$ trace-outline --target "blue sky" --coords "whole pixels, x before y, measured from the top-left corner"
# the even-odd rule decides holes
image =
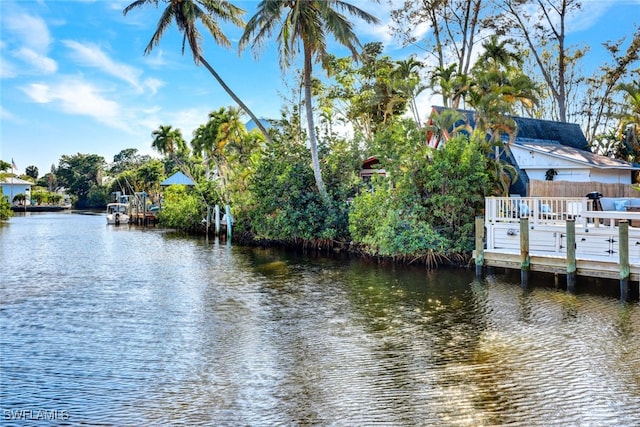
[[[1,0],[0,5],[0,159],[17,164],[19,174],[29,165],[36,165],[43,176],[65,154],[99,154],[111,163],[114,155],[127,148],[137,148],[141,154],[158,155],[151,150],[151,132],[163,124],[181,129],[188,142],[195,127],[206,122],[209,111],[234,104],[204,67],[196,67],[189,52],[181,55],[181,38],[173,25],[150,55],[144,57],[143,52],[155,28],[160,12],[152,9],[133,10],[126,18],[121,12],[132,0],[55,0]],[[294,67],[286,74],[282,74],[274,48],[266,48],[256,61],[249,50],[239,56],[235,44],[242,31],[228,25],[226,33],[235,45],[229,50],[219,48],[203,33],[204,56],[245,103],[260,117],[278,118],[284,98],[290,98]],[[584,11],[570,23],[569,44],[588,43],[591,47],[585,68],[594,68],[605,59],[600,43],[633,33],[640,23],[640,0],[584,0]],[[385,53],[397,59],[406,59],[412,52],[397,45],[387,31],[388,13],[387,0],[377,5],[367,0],[350,0],[382,20],[379,26],[356,25],[361,42],[382,41],[386,47]],[[248,12],[244,21],[249,19],[258,1],[233,1]],[[425,95],[420,108],[425,115],[432,100]],[[337,55],[347,55],[343,49],[329,49]]]

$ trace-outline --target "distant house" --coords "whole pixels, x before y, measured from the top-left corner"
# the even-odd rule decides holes
[[[0,185],[2,189],[2,194],[8,201],[12,202],[15,195],[19,194],[23,194],[27,196],[31,194],[31,188],[34,183],[14,177],[5,177],[0,179]],[[26,197],[26,204],[30,204],[30,197]]]
[[[161,186],[180,185],[193,186],[196,184],[192,180],[183,173],[178,171],[160,183]]]
[[[370,157],[363,161],[361,171],[360,169],[359,176],[366,182],[370,181],[372,176],[379,175],[383,177],[387,176],[386,170],[379,168],[380,164],[379,160],[375,157]]]
[[[623,161],[592,153],[586,138],[577,124],[527,118],[512,116],[517,125],[517,133],[514,141],[502,157],[509,163],[515,166],[519,174],[519,178],[510,188],[510,194],[527,195],[527,184],[532,180],[552,180],[576,182],[593,182],[627,184],[632,184],[634,173],[640,170],[640,166]],[[465,115],[469,125],[474,128],[475,122],[474,111],[466,110],[457,110]],[[432,114],[440,114],[445,107],[432,107]]]

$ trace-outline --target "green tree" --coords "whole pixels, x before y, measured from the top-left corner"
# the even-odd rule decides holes
[[[640,80],[634,80],[633,82],[621,84],[616,87],[624,94],[625,103],[626,107],[623,113],[619,115],[619,121],[616,140],[621,142],[621,146],[618,157],[631,162],[640,162]]]
[[[120,151],[118,154],[114,155],[112,164],[109,171],[111,174],[116,175],[126,170],[130,170],[134,169],[152,159],[147,155],[142,155],[138,154],[138,149],[134,148],[129,148]]]
[[[11,217],[13,216],[13,212],[11,209],[11,203],[4,197],[0,197],[0,221],[5,221]]]
[[[349,229],[354,242],[363,245],[362,249],[368,254],[390,257],[398,261],[411,262],[422,260],[430,267],[444,262],[465,263],[473,247],[473,230],[474,218],[484,207],[484,197],[492,187],[491,178],[488,172],[488,159],[484,151],[484,139],[458,133],[437,150],[418,145],[411,151],[405,151],[397,161],[402,164],[402,172],[392,183],[387,179],[373,179],[373,191],[360,192],[354,199],[349,214]]]
[[[614,43],[608,42],[603,44],[612,57],[612,63],[602,63],[595,74],[587,78],[588,87],[581,114],[586,119],[585,128],[585,136],[592,145],[599,134],[606,133],[619,116],[620,111],[628,111],[629,101],[633,104],[633,93],[630,99],[624,99],[625,87],[625,78],[630,74],[637,74],[640,70],[631,69],[632,65],[637,62],[640,57],[640,32],[636,32],[626,50],[622,50],[623,38]]]
[[[419,92],[419,76],[416,70],[420,63],[412,59],[405,61],[393,61],[389,56],[381,55],[383,51],[383,45],[377,42],[365,44],[360,55],[361,66],[357,67],[353,58],[330,58],[329,74],[337,84],[329,88],[327,96],[336,104],[343,105],[344,114],[347,120],[358,133],[362,133],[367,139],[372,139],[376,133],[380,132],[394,121],[405,114]],[[413,110],[415,123],[419,126],[417,110]]]
[[[493,123],[499,123],[512,128],[516,125],[505,115],[516,115],[518,105],[531,114],[533,106],[538,103],[538,89],[533,81],[522,72],[522,54],[511,49],[511,40],[506,39],[502,40],[497,35],[493,35],[482,44],[484,50],[472,70],[472,80],[467,93],[467,99],[470,105],[476,109],[477,122],[486,130],[491,129]]]
[[[194,152],[202,154],[206,169],[207,180],[211,178],[210,168],[215,169],[225,200],[229,201],[228,186],[233,170],[230,165],[229,156],[234,151],[241,152],[245,149],[244,145],[252,146],[252,140],[249,136],[245,126],[242,122],[239,110],[231,108],[222,108],[209,114],[209,120],[205,125],[201,125],[194,133],[194,137],[191,142]]]
[[[42,187],[46,187],[49,192],[53,192],[58,186],[57,178],[56,173],[56,167],[52,163],[50,171],[37,180],[37,185]]]
[[[63,155],[60,160],[57,170],[57,175],[60,185],[66,188],[69,194],[75,196],[77,199],[76,203],[78,208],[101,207],[106,203],[106,198],[102,201],[98,201],[97,205],[90,204],[90,193],[94,188],[101,186],[102,173],[106,165],[105,159],[101,156],[93,154],[83,154],[79,153],[75,155]],[[91,200],[94,202],[98,200],[94,191],[91,195]]]
[[[343,210],[336,205],[344,202],[332,202],[328,204],[321,199],[316,187],[313,172],[308,166],[310,161],[310,153],[303,143],[299,143],[286,136],[297,131],[284,128],[276,131],[285,133],[274,137],[274,144],[264,147],[264,152],[255,163],[255,172],[250,175],[248,188],[251,198],[244,200],[243,211],[237,212],[238,230],[250,231],[260,240],[264,239],[289,244],[299,244],[311,247],[322,247],[326,243],[346,237],[346,217]]]
[[[162,125],[151,133],[153,138],[152,146],[156,151],[162,155],[169,157],[181,171],[194,180],[190,171],[184,161],[188,156],[188,148],[186,142],[183,137],[180,129],[175,129],[170,125]]]
[[[523,39],[536,66],[540,72],[554,101],[554,115],[560,122],[566,122],[569,115],[569,103],[571,86],[577,83],[570,78],[573,74],[571,69],[584,54],[583,50],[572,48],[566,45],[567,23],[573,13],[581,10],[581,0],[560,0],[556,1],[546,0],[525,1],[521,0],[503,0],[498,3],[503,13],[490,22],[495,29],[501,32],[510,31],[519,39]]]
[[[49,195],[47,192],[43,191],[32,191],[31,197],[35,201],[37,205],[41,205],[43,203],[48,203],[49,201]]]
[[[476,45],[487,23],[491,22],[492,0],[407,0],[398,4],[402,5],[391,12],[392,24],[392,32],[402,40],[404,45],[412,45],[421,47],[434,59],[428,62],[435,64],[431,70],[432,82],[437,82],[438,91],[441,95],[445,107],[458,108],[464,94],[465,80],[473,63],[472,52],[477,50]],[[416,27],[428,25],[431,31],[415,32]],[[415,34],[425,34],[425,38],[419,39]]]
[[[23,193],[19,193],[15,194],[12,201],[13,203],[17,203],[20,205],[24,205],[26,200],[26,195]]]
[[[0,160],[0,172],[5,172],[11,170],[12,166],[12,164],[11,163]]]
[[[159,221],[164,227],[175,228],[180,230],[193,232],[201,228],[201,221],[206,215],[206,206],[199,202],[199,197],[182,185],[173,185],[166,188],[163,194],[164,196],[163,205],[162,209],[159,213]]]
[[[229,47],[231,43],[223,32],[218,21],[227,22],[240,27],[244,24],[241,18],[244,11],[225,0],[172,0],[167,2],[167,6],[164,10],[157,24],[157,28],[145,50],[145,54],[149,54],[155,46],[159,45],[161,38],[173,21],[183,36],[182,47],[183,54],[187,43],[191,49],[196,66],[202,63],[227,93],[253,120],[268,141],[270,141],[270,136],[260,121],[254,114],[226,83],[210,64],[203,57],[200,43],[201,35],[197,26],[198,20],[208,30],[217,44],[223,47]],[[159,0],[135,0],[122,11],[125,16],[132,10],[147,5],[152,5],[157,7]]]
[[[160,189],[160,183],[165,176],[163,163],[155,158],[139,166],[135,171],[134,174],[136,182],[141,189],[137,191],[146,191],[150,196],[152,200],[157,201],[159,197]]]
[[[412,115],[418,127],[421,127],[421,123],[417,100],[418,95],[428,87],[421,83],[421,77],[418,71],[423,68],[424,64],[412,56],[405,60],[396,62],[397,68],[391,73],[395,80],[395,85],[401,92],[408,101]]]
[[[38,179],[38,174],[39,172],[37,167],[33,165],[29,165],[31,166],[27,166],[25,170],[25,174],[30,177],[35,181]]]
[[[280,51],[280,63],[283,68],[288,68],[298,52],[298,43],[302,43],[303,59],[303,81],[305,92],[305,104],[313,171],[317,189],[324,201],[328,203],[329,199],[322,177],[318,153],[318,147],[313,115],[312,98],[312,72],[313,62],[326,61],[329,57],[326,48],[326,35],[331,34],[342,45],[348,48],[354,57],[358,56],[357,48],[360,44],[351,24],[340,11],[345,11],[369,23],[378,23],[377,18],[349,3],[338,0],[263,0],[258,4],[256,13],[248,22],[238,45],[242,50],[250,43],[255,54],[273,32],[278,30],[278,44]]]

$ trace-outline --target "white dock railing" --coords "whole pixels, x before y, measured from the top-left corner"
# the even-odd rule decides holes
[[[618,253],[618,224],[621,219],[629,222],[629,244],[633,249],[629,254],[640,260],[640,211],[607,211],[593,210],[593,200],[586,198],[507,197],[488,197],[485,203],[486,250],[520,250],[520,218],[527,218],[530,237],[530,249],[535,252],[560,254],[566,252],[566,223],[569,218],[575,220],[576,234],[578,238],[576,250],[579,255],[601,255],[612,256]]]
[[[485,221],[487,225],[503,222],[519,223],[520,217],[527,217],[531,225],[546,224],[554,224],[572,218],[578,221],[586,217],[582,214],[592,210],[592,200],[583,197],[575,198],[553,197],[487,197],[485,203]]]

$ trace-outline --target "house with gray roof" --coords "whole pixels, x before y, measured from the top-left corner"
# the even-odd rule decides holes
[[[517,133],[513,142],[505,150],[501,157],[509,163],[515,166],[519,174],[519,179],[510,187],[510,193],[526,196],[528,183],[532,180],[552,180],[574,182],[596,182],[610,184],[632,184],[636,173],[640,170],[640,165],[593,153],[579,125],[575,124],[513,116],[512,118],[517,125]],[[467,124],[474,128],[475,124],[474,111],[466,110],[457,110],[465,116]],[[433,107],[432,114],[440,114],[445,107]],[[502,139],[507,141],[506,134]]]

